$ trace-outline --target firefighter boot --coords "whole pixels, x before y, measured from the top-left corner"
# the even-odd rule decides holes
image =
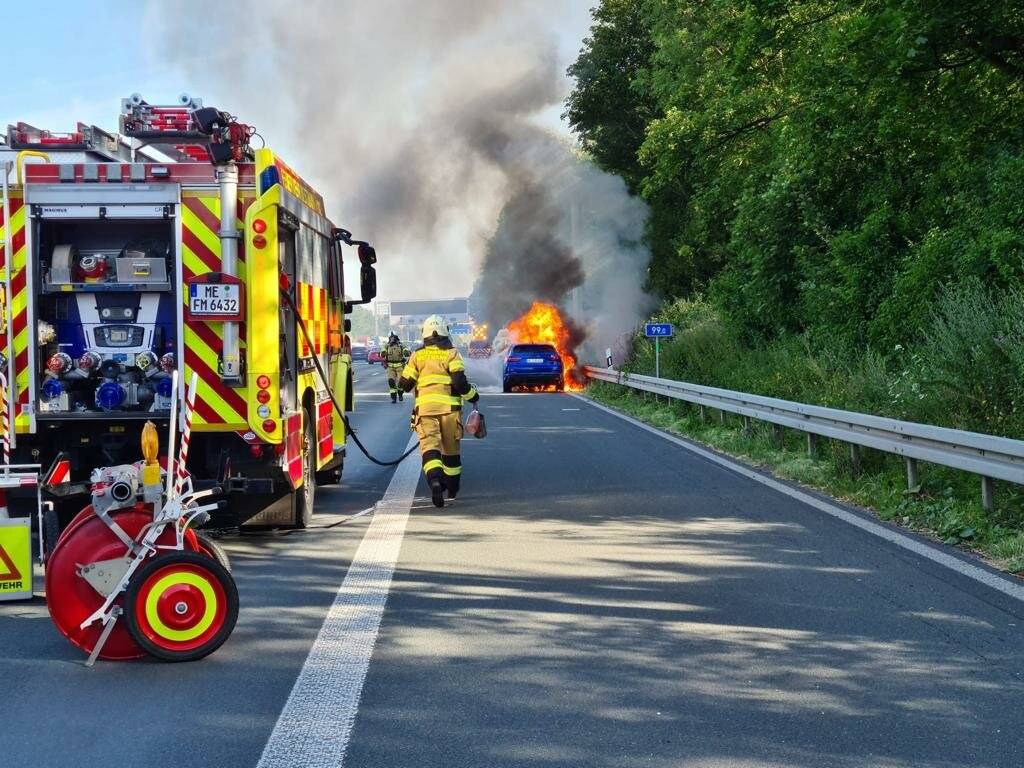
[[[444,486],[440,480],[433,480],[429,483],[431,491],[432,501],[435,507],[442,508],[445,506],[444,495]]]
[[[392,393],[391,396],[391,401],[392,403],[396,403],[397,402],[397,398],[395,393]]]
[[[403,396],[404,392],[401,390],[399,390],[398,395],[398,399],[399,401],[403,401]]]

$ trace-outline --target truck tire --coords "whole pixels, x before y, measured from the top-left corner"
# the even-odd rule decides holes
[[[302,464],[303,482],[302,486],[295,494],[295,513],[294,524],[296,528],[302,529],[308,527],[312,519],[316,488],[315,456],[316,440],[313,420],[307,410],[304,414],[304,426],[302,442]]]

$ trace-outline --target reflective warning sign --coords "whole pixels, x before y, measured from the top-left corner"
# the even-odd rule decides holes
[[[32,563],[30,522],[27,518],[23,520],[0,520],[0,600],[32,598]]]

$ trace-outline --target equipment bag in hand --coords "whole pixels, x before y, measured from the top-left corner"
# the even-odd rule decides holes
[[[486,437],[487,431],[485,420],[483,415],[479,410],[474,409],[467,418],[464,428],[465,433],[479,439]]]

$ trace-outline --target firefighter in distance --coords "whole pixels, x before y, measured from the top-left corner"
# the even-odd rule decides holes
[[[463,400],[472,403],[478,402],[480,396],[466,377],[464,360],[452,344],[448,327],[440,316],[434,315],[426,319],[422,328],[423,346],[413,352],[398,381],[399,388],[406,392],[416,391],[412,425],[418,436],[424,473],[430,487],[433,505],[443,508],[445,490],[449,499],[455,499],[459,491],[462,469],[460,450],[463,428],[460,417]]]
[[[410,353],[402,344],[399,338],[395,333],[391,333],[383,355],[384,359],[383,364],[386,369],[390,395],[392,403],[403,400],[404,392],[399,388],[398,384],[404,365],[410,357]]]

